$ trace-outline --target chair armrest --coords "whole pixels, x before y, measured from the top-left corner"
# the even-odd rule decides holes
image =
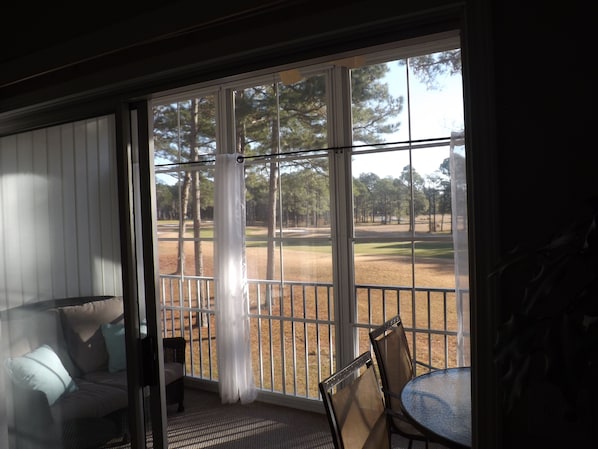
[[[186,357],[186,340],[182,337],[167,337],[162,339],[163,344],[164,362],[177,362],[185,365]]]
[[[397,393],[397,392],[384,389],[382,389],[385,395],[398,399],[400,399],[400,393]]]
[[[416,359],[415,364],[425,368],[429,370],[427,371],[433,371],[439,369],[429,364],[417,360]]]
[[[403,420],[407,419],[403,412],[399,410],[393,409],[391,404],[387,402],[385,408],[386,410],[386,414],[390,415],[391,417],[398,418]],[[387,399],[391,399],[392,398],[400,400],[400,394],[394,391],[383,390]]]

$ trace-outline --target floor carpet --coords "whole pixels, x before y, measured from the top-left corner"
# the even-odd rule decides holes
[[[168,423],[168,449],[296,449],[334,449],[327,419],[324,414],[304,411],[255,401],[250,404],[222,404],[219,397],[216,393],[201,390],[187,389],[185,393],[185,412],[176,413],[176,408],[169,410]],[[130,449],[130,444],[123,444],[116,439],[103,446],[104,449]],[[393,449],[406,449],[409,442],[401,438],[394,438]],[[425,445],[415,441],[411,449],[424,449]],[[430,444],[428,449],[440,449],[444,446]],[[152,441],[148,441],[148,449],[153,447]]]

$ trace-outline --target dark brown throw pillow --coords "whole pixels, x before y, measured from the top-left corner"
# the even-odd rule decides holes
[[[123,300],[120,295],[106,300],[94,301],[79,305],[65,307],[61,308],[61,315],[65,332],[65,338],[72,360],[83,373],[88,373],[101,370],[106,370],[108,366],[108,353],[101,330],[101,326],[108,323],[115,324],[123,321]]]

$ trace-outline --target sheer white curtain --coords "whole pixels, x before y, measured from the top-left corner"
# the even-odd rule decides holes
[[[214,220],[215,238],[215,271],[216,293],[215,309],[216,313],[216,330],[219,388],[222,403],[249,402],[254,400],[257,394],[254,382],[251,361],[251,349],[249,327],[247,285],[245,254],[245,193],[243,164],[237,161],[237,154],[216,155]]]
[[[470,366],[470,312],[468,246],[467,207],[467,194],[466,177],[464,131],[451,132],[450,151],[450,164],[452,195],[452,218],[455,266],[458,326],[457,362],[461,366]]]

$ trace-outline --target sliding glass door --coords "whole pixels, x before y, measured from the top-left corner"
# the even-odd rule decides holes
[[[125,431],[119,410],[122,400],[126,405],[126,381],[122,384],[125,394],[113,389],[114,396],[106,395],[102,413],[94,413],[91,403],[85,403],[94,390],[88,376],[107,368],[108,356],[99,327],[87,333],[73,317],[81,311],[95,307],[86,299],[123,296],[114,115],[93,118],[0,138],[0,300],[2,341],[3,415],[9,441],[2,447],[21,448],[69,447],[84,442],[97,446]],[[122,317],[122,303],[110,318]]]
[[[166,447],[162,426],[160,376],[147,376],[147,372],[159,372],[159,354],[156,350],[162,334],[157,328],[155,297],[150,290],[153,265],[145,247],[152,247],[152,229],[143,234],[144,197],[150,198],[149,181],[139,171],[140,153],[145,151],[145,165],[148,161],[147,126],[143,145],[143,130],[126,107],[121,114],[101,116],[7,136],[0,138],[0,349],[2,365],[0,372],[0,446],[7,449],[88,448],[127,441],[135,448],[145,447],[146,440],[153,440],[153,448]],[[149,347],[149,354],[158,354],[144,364],[141,347]],[[148,398],[156,398],[157,406],[143,406]],[[149,246],[143,244],[143,238],[150,238]],[[145,418],[146,411],[152,410],[151,418]]]

